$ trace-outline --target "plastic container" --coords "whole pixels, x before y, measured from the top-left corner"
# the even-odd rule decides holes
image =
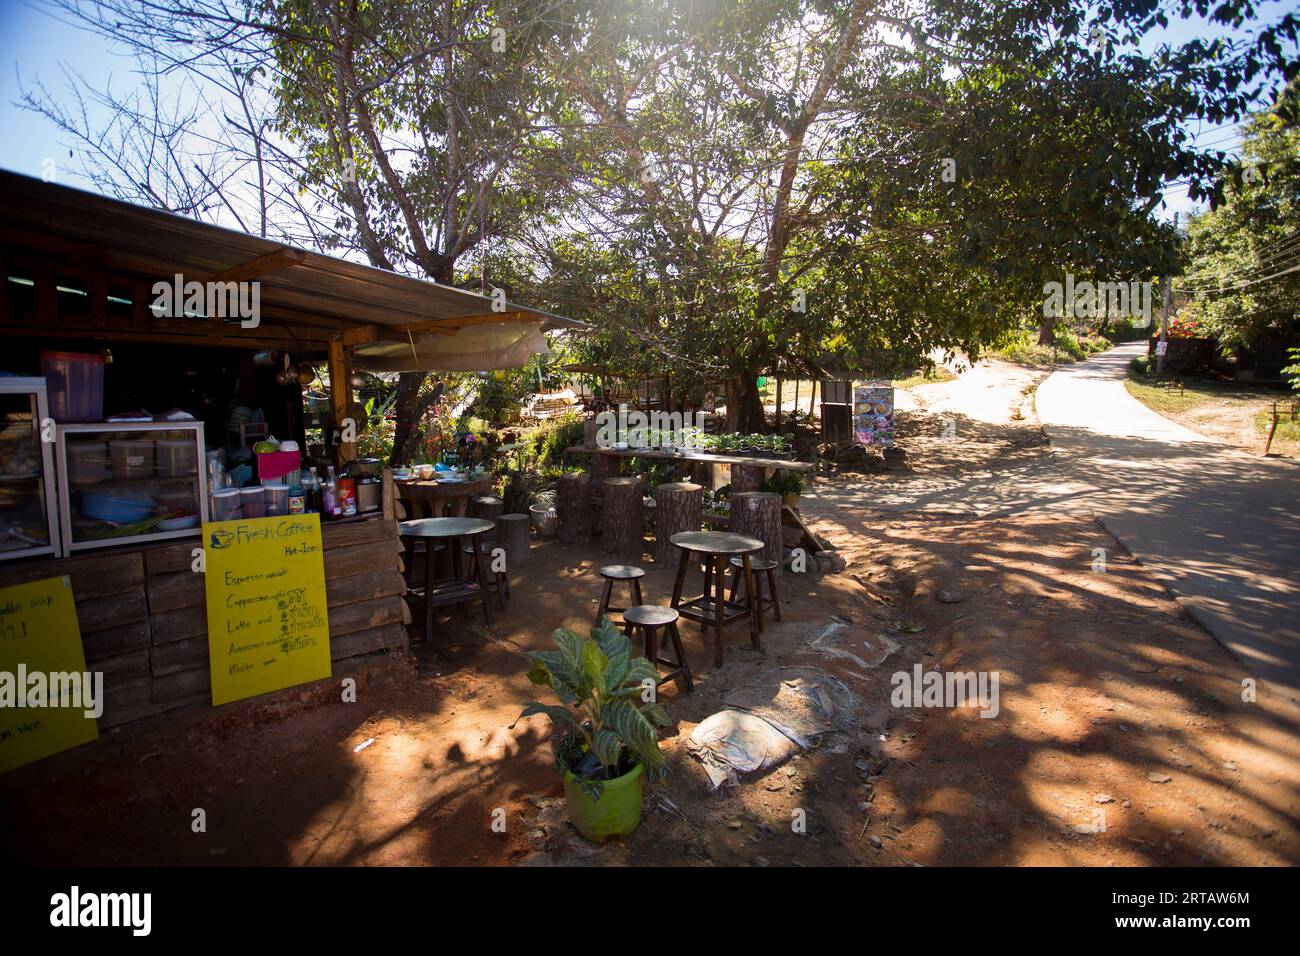
[[[133,524],[149,517],[153,511],[153,503],[151,499],[126,497],[119,494],[86,492],[82,498],[81,513],[84,517],[121,524]]]
[[[49,414],[58,422],[97,422],[103,420],[103,404],[105,359],[103,355],[55,351],[41,351],[40,358],[42,373],[46,380]]]
[[[156,442],[157,464],[157,472],[160,477],[183,477],[197,474],[197,459],[195,443],[192,439],[161,439]]]
[[[240,498],[240,503],[243,519],[264,517],[266,513],[264,489],[259,486],[252,486],[241,489]]]
[[[110,468],[114,479],[148,478],[154,476],[155,460],[155,441],[151,439],[133,439],[119,438],[108,442]]]
[[[108,478],[108,447],[105,441],[84,441],[79,440],[65,442],[69,483],[74,485],[81,484],[91,484],[101,482]]]
[[[263,486],[265,491],[265,515],[270,516],[280,516],[289,514],[289,489],[286,484]]]
[[[357,512],[356,486],[354,478],[341,478],[337,481],[339,513],[343,516],[355,516]]]
[[[297,451],[279,451],[268,453],[256,453],[258,479],[264,485],[276,480],[297,474],[301,467],[301,453]]]
[[[227,488],[213,492],[214,520],[219,521],[235,520],[242,517],[241,502],[241,493],[239,489]]]

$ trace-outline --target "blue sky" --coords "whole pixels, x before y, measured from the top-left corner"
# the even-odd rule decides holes
[[[104,41],[90,33],[57,20],[29,0],[0,0],[0,167],[35,176],[41,175],[42,163],[52,158],[58,163],[61,182],[84,187],[85,183],[68,170],[77,163],[69,157],[66,140],[47,119],[13,105],[19,94],[18,75],[28,87],[38,78],[58,97],[67,91],[63,68],[76,71],[98,89],[106,87],[111,79],[114,89],[120,92],[136,85],[132,59],[105,47]],[[1226,31],[1206,24],[1175,21],[1161,36],[1149,39],[1152,47],[1161,39],[1177,43],[1195,36],[1216,36]],[[1231,151],[1236,142],[1233,128],[1192,128],[1193,133],[1201,133],[1200,143]],[[1190,210],[1183,187],[1167,192],[1165,215]],[[1269,22],[1294,4],[1275,0],[1261,4],[1261,18]]]

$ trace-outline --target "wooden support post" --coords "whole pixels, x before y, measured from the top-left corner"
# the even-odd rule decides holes
[[[782,379],[778,376],[775,381],[775,401],[776,405],[775,414],[775,431],[780,433],[782,424]],[[797,398],[797,384],[796,386],[796,400]]]
[[[347,425],[352,416],[352,391],[350,380],[352,370],[350,353],[341,340],[336,338],[330,340],[328,351],[332,416],[334,426],[348,434]],[[337,448],[336,465],[355,459],[357,453],[355,439],[351,441],[341,441]],[[360,423],[352,421],[352,430],[359,429]]]
[[[735,464],[730,466],[731,470],[731,487],[733,496],[736,492],[761,490],[766,480],[766,467],[759,465],[745,465]]]

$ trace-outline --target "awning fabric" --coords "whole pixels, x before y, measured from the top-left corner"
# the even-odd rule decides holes
[[[360,370],[375,372],[439,371],[485,371],[521,367],[534,355],[549,355],[549,349],[539,324],[531,321],[497,325],[485,325],[463,328],[454,336],[426,333],[414,333],[407,342],[380,341],[357,346],[354,351],[353,366]]]

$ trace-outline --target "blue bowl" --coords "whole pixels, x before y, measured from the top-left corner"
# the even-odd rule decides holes
[[[153,513],[153,503],[113,497],[109,493],[83,493],[81,511],[84,516],[92,519],[124,524],[130,524],[143,520]]]

